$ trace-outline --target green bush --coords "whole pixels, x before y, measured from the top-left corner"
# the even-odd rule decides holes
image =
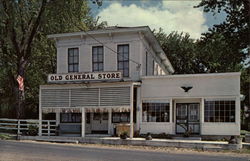
[[[35,125],[30,125],[28,128],[28,134],[31,136],[36,136],[38,133],[38,127]]]
[[[121,133],[120,136],[121,139],[127,139],[128,135],[128,133],[129,132],[125,131]]]

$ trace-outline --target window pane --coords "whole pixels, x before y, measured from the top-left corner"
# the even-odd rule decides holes
[[[118,53],[123,53],[123,46],[118,46]]]
[[[101,62],[103,61],[103,54],[99,54],[98,57],[98,61]]]
[[[99,63],[99,67],[98,65],[99,69],[98,71],[103,71],[103,63]]]
[[[98,57],[95,53],[93,56],[93,62],[98,62]]]
[[[123,61],[123,55],[124,54],[120,53],[118,55],[118,61]]]
[[[118,65],[118,70],[123,70],[123,62],[119,62]]]
[[[74,70],[73,69],[73,65],[69,65],[69,69],[68,70],[69,72],[73,72]]]
[[[98,54],[102,54],[103,52],[103,47],[98,47]]]
[[[129,59],[129,53],[124,53],[123,55],[123,59],[124,61],[128,61]]]
[[[72,64],[74,59],[74,57],[69,57],[69,64]]]
[[[93,55],[97,55],[97,48],[95,47],[93,47]]]
[[[78,72],[78,64],[74,64],[74,72]]]
[[[74,57],[74,62],[72,63],[78,63],[78,56]]]
[[[93,71],[98,71],[98,63],[94,63],[93,66]]]
[[[74,50],[72,49],[68,49],[68,52],[69,56],[73,56]]]
[[[129,68],[129,62],[124,62],[124,68]]]
[[[128,49],[129,51],[128,45],[124,45],[123,50],[124,53],[128,53],[129,52]]]
[[[78,57],[78,49],[74,49],[74,57]]]
[[[100,113],[94,113],[93,120],[100,120],[101,116]]]

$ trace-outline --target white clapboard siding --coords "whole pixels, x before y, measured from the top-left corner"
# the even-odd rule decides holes
[[[129,106],[130,104],[130,87],[107,87],[105,88],[84,88],[62,89],[42,89],[41,92],[41,107],[43,108],[50,107],[87,107],[108,106]]]
[[[84,105],[85,106],[98,106],[99,100],[99,88],[89,88],[85,89],[81,88],[82,89],[71,89],[71,107],[79,107]]]
[[[42,107],[69,107],[69,89],[42,89],[41,92],[41,103]]]
[[[130,88],[128,87],[114,87],[110,88],[101,88],[100,91],[100,106],[129,106],[130,104]]]

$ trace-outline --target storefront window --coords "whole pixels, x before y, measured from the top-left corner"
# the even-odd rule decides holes
[[[130,113],[128,112],[124,112],[122,113],[112,113],[112,123],[126,123],[130,122]]]
[[[142,104],[143,112],[143,122],[169,122],[169,103],[144,103]]]
[[[61,120],[61,123],[80,123],[81,121],[81,113],[61,113],[61,118],[60,116]]]
[[[207,122],[235,122],[235,101],[233,100],[217,100],[215,101],[205,101],[204,121]]]

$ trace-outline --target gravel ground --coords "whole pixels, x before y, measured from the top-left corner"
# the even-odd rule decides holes
[[[57,143],[43,142],[39,142],[35,141],[26,140],[20,142],[30,142],[42,144],[51,144],[63,146],[67,145],[68,146],[82,147],[95,148],[111,149],[130,150],[144,151],[157,152],[176,153],[196,154],[200,154],[217,155],[237,156],[241,156],[250,158],[250,149],[242,149],[238,151],[227,150],[221,151],[205,151],[198,149],[177,148],[171,147],[159,147],[143,146],[123,145],[118,145],[98,144],[81,144],[61,143]]]
[[[24,141],[6,141],[0,140],[0,161],[118,161],[183,161],[192,161],[196,160],[209,161],[249,161],[250,157],[250,154],[244,153],[244,154],[233,152],[226,151],[224,152],[205,152],[196,150],[175,148],[159,147],[138,146],[116,145],[85,144],[72,144],[50,143],[46,142]]]

